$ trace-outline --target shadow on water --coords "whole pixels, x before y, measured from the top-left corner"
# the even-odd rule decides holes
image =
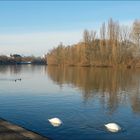
[[[140,114],[140,71],[138,68],[137,70],[123,69],[102,68],[98,68],[70,67],[54,67],[51,66],[47,67],[47,72],[51,80],[52,80],[56,83],[61,86],[64,84],[69,84],[81,90],[85,103],[86,102],[91,99],[94,99],[94,97],[99,96],[102,106],[109,109],[110,113],[116,110],[121,103],[127,103],[130,99],[132,109],[134,112]]]

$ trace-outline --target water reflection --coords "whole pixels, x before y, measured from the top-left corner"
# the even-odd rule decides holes
[[[1,65],[0,68],[0,73],[5,74],[3,73],[7,74],[6,73],[16,74],[20,73],[21,69],[21,65],[10,65],[12,66]]]
[[[16,66],[0,66],[0,111],[1,117],[46,136],[56,139],[65,140],[63,139],[72,140],[74,139],[79,140],[85,139],[90,140],[94,138],[97,139],[117,139],[128,139],[139,139],[140,117],[140,69],[123,69],[101,68],[75,67],[56,67],[44,66],[22,65]],[[114,122],[120,125],[124,131],[113,135],[103,130],[101,126],[110,122]],[[48,118],[59,117],[64,123],[59,127],[55,128],[49,123]],[[19,82],[14,82],[13,79],[19,79],[19,78],[23,79]]]
[[[140,114],[140,70],[138,69],[120,69],[104,68],[100,68],[78,67],[64,67],[46,66],[20,65],[16,65],[18,66],[12,65],[14,66],[0,66],[0,80],[2,81],[6,79],[6,80],[10,77],[7,75],[17,75],[17,73],[19,77],[22,72],[22,76],[17,78],[22,78],[23,74],[28,73],[28,75],[34,74],[34,76],[38,77],[42,73],[50,78],[53,82],[61,87],[65,84],[70,86],[71,87],[75,87],[79,89],[81,93],[85,103],[86,103],[91,100],[95,100],[98,98],[99,101],[103,108],[108,109],[111,113],[115,111],[120,105],[125,104],[130,105],[134,113],[136,113]]]
[[[90,68],[84,67],[86,68],[80,67],[53,67],[49,66],[51,67],[47,67],[47,72],[50,78],[56,83],[61,86],[65,84],[71,85],[76,87],[80,90],[83,95],[84,101],[87,102],[91,99],[94,99],[94,97],[98,97],[103,107],[108,109],[110,112],[114,112],[119,106],[121,104],[130,104],[130,105],[135,113],[140,113],[140,88],[139,90],[140,82],[140,70],[121,69],[101,68]]]
[[[0,68],[0,74],[3,74],[1,75],[6,74],[14,75],[19,74],[23,72],[24,73],[33,73],[38,72],[38,71],[42,73],[42,72],[45,73],[44,71],[46,71],[46,66],[42,66],[30,65],[1,65]]]

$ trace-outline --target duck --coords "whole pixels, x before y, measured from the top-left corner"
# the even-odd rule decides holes
[[[47,120],[55,127],[57,127],[61,125],[62,123],[62,121],[58,118],[52,118]]]
[[[118,124],[114,123],[107,123],[109,124],[105,124],[105,128],[106,127],[108,131],[113,132],[117,132],[121,130],[121,128]]]

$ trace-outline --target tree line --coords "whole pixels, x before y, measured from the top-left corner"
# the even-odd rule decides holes
[[[46,65],[47,63],[45,57],[44,58],[32,56],[22,56],[18,54],[14,54],[9,56],[4,55],[0,55],[0,65],[8,65],[23,64],[39,64]]]
[[[105,67],[109,67],[124,66],[129,68],[132,67],[139,67],[140,61],[140,20],[135,20],[131,26],[121,25],[120,25],[118,21],[113,21],[115,20],[111,19],[106,23],[103,23],[100,28],[99,31],[94,30],[88,31],[90,30],[85,30],[83,33],[83,37],[82,41],[76,44],[66,46],[61,43],[56,47],[50,50],[47,55],[47,63],[51,65],[57,65],[64,66],[62,65],[77,66],[86,66]]]

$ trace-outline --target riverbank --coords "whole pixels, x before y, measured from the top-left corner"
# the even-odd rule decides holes
[[[66,64],[62,65],[56,64],[49,64],[49,63],[46,65],[50,66],[63,67],[85,67],[98,68],[117,68],[115,69],[123,68],[132,69],[136,68],[140,68],[140,63],[139,63],[135,65],[96,65],[82,64]]]
[[[49,139],[38,134],[34,132],[30,131],[26,129],[11,123],[5,120],[1,119],[0,120],[0,139],[3,140],[49,140]]]

